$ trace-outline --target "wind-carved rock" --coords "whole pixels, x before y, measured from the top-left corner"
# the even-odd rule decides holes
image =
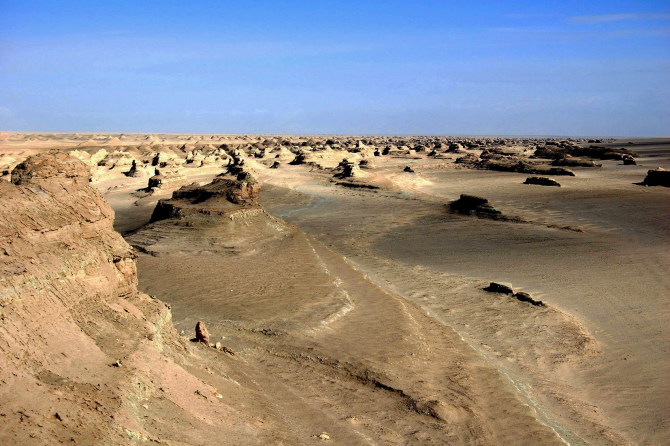
[[[151,442],[177,443],[191,437],[192,443],[214,445],[221,442],[202,433],[202,419],[223,435],[231,434],[230,409],[227,405],[193,404],[192,394],[215,388],[232,390],[232,386],[218,381],[210,382],[205,368],[222,355],[201,352],[197,360],[187,354],[191,347],[179,337],[171,322],[171,314],[165,304],[138,291],[134,251],[113,228],[114,213],[97,190],[89,184],[90,173],[86,164],[62,152],[49,152],[30,157],[14,169],[11,182],[0,180],[0,346],[0,411],[3,415],[0,444],[54,444],[65,441],[80,444],[128,444],[130,433]],[[137,404],[138,389],[147,401],[170,401],[170,411]],[[242,426],[252,433],[257,427],[245,417],[234,420],[235,430]],[[160,442],[145,417],[148,412],[152,423],[157,422],[170,427],[160,432]]]
[[[556,181],[552,179],[545,177],[540,177],[534,176],[532,177],[528,177],[524,182],[524,184],[529,184],[547,186],[554,186],[558,187],[562,186]]]
[[[240,172],[234,180],[226,176],[215,178],[211,183],[201,186],[196,183],[182,187],[173,193],[172,198],[159,201],[151,217],[151,222],[172,218],[182,218],[186,216],[198,214],[205,215],[225,215],[243,208],[260,208],[257,202],[260,191],[260,184],[247,172]]]
[[[132,162],[131,169],[130,167],[129,171],[123,173],[128,177],[134,177],[138,176],[138,173],[137,164],[136,160],[133,160]]]
[[[0,217],[0,252],[4,251],[11,254],[0,258],[0,271],[34,270],[71,267],[80,272],[78,265],[90,272],[99,271],[105,278],[98,287],[91,285],[85,290],[89,293],[114,293],[118,296],[129,297],[137,295],[135,257],[131,248],[112,227],[114,212],[95,189],[89,185],[90,171],[85,164],[64,152],[52,151],[33,156],[18,165],[12,172],[12,184],[0,181],[0,196],[3,200],[2,207],[4,211]],[[39,261],[30,263],[31,267],[19,266],[23,256],[28,254]],[[69,256],[76,254],[81,259],[75,264],[64,263]],[[54,247],[67,247],[62,252]],[[2,246],[5,240],[10,242],[6,247]],[[58,240],[60,244],[54,246],[54,240]],[[93,267],[99,262],[98,269]]]
[[[670,171],[660,167],[652,170],[648,170],[647,175],[642,183],[643,184],[649,186],[661,186],[670,187]]]
[[[289,164],[294,165],[298,165],[307,163],[306,162],[306,157],[305,153],[301,151],[302,152],[297,153],[295,157]]]
[[[181,172],[181,167],[173,161],[171,162],[161,162],[159,167],[155,169],[155,175],[150,178],[149,177],[147,189],[152,190],[158,188],[175,188],[187,183],[187,178]]]
[[[500,221],[519,223],[529,223],[519,216],[509,216],[504,214],[493,206],[488,199],[482,197],[465,194],[461,194],[459,199],[451,202],[448,205],[448,209],[453,213]]]
[[[465,194],[461,194],[460,198],[450,203],[449,208],[454,212],[465,215],[472,215],[483,216],[493,218],[501,215],[500,211],[496,210],[486,198]]]
[[[333,177],[342,179],[346,178],[350,178],[356,176],[357,170],[356,164],[346,159],[343,159],[334,170],[336,172]]]
[[[195,328],[195,341],[209,345],[210,335],[204,322],[202,321],[198,321]]]
[[[113,228],[114,213],[97,190],[89,185],[90,169],[81,161],[63,152],[46,152],[30,157],[15,167],[12,173],[12,182],[0,181],[0,314],[6,318],[0,325],[0,403],[3,413],[13,414],[19,411],[31,414],[19,420],[13,415],[3,422],[2,437],[13,444],[54,444],[57,438],[69,438],[76,443],[90,443],[92,437],[106,438],[112,443],[123,444],[126,440],[120,435],[107,436],[111,432],[123,432],[124,421],[136,418],[132,408],[119,405],[125,399],[125,367],[108,374],[109,366],[131,357],[146,358],[152,345],[148,337],[160,332],[163,345],[178,339],[170,323],[170,315],[163,303],[138,292],[134,251]],[[58,408],[59,418],[67,421],[44,430],[54,415],[53,408]],[[138,366],[136,360],[127,359],[134,369]],[[95,410],[85,401],[96,401]]]
[[[16,166],[11,173],[11,182],[16,185],[37,184],[46,181],[54,182],[59,180],[78,183],[88,183],[91,177],[90,169],[82,162],[62,151],[51,151],[30,157]]]

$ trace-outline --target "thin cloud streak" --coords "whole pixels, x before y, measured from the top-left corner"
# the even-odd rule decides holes
[[[569,22],[577,24],[598,24],[602,23],[615,22],[639,20],[665,20],[670,19],[670,14],[666,13],[628,13],[624,14],[615,14],[593,15],[586,15],[572,16],[567,19]]]

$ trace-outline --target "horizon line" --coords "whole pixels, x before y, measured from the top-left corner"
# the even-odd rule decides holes
[[[670,134],[666,135],[578,135],[556,134],[492,134],[458,133],[451,134],[443,133],[399,133],[395,134],[387,133],[247,133],[203,132],[161,132],[149,131],[145,132],[131,131],[28,131],[0,130],[0,133],[29,134],[73,134],[92,135],[96,134],[111,135],[176,135],[239,136],[310,136],[327,137],[329,136],[340,137],[442,137],[517,138],[596,138],[619,139],[649,139],[654,138],[661,139],[670,138]]]

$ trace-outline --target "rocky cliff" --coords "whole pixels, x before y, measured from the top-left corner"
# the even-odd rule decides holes
[[[132,248],[112,228],[114,213],[98,192],[89,186],[89,170],[84,164],[62,152],[51,152],[34,156],[17,166],[11,174],[12,182],[0,181],[0,374],[0,444],[133,444],[139,442],[202,444],[220,444],[224,438],[234,442],[239,434],[248,441],[260,434],[259,423],[232,408],[225,401],[245,391],[243,385],[220,376],[231,376],[224,354],[204,346],[191,345],[180,338],[172,326],[170,310],[161,301],[138,291],[135,258]]]

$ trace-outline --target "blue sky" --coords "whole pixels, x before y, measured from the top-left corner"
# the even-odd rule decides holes
[[[368,134],[592,135],[653,136],[670,134],[670,3],[666,1],[356,1],[173,1],[169,0],[117,1],[0,1],[0,130],[39,131]]]

